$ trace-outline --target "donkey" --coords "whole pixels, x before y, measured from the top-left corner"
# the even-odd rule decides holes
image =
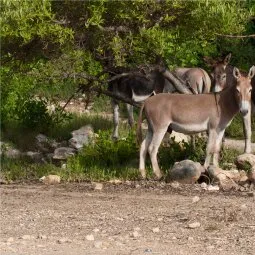
[[[159,180],[162,176],[157,159],[157,152],[165,133],[173,130],[187,134],[208,131],[209,135],[207,144],[206,155],[204,166],[206,168],[211,164],[211,157],[213,154],[213,165],[218,165],[221,142],[225,129],[231,122],[234,116],[240,111],[244,117],[250,111],[251,103],[251,90],[252,92],[251,80],[255,73],[255,66],[252,66],[247,76],[242,76],[240,72],[237,68],[233,68],[233,75],[236,81],[230,86],[221,92],[212,94],[187,95],[177,94],[159,94],[147,99],[142,106],[139,117],[137,135],[141,137],[141,130],[142,114],[144,109],[148,124],[148,131],[146,137],[142,143],[140,149],[140,163],[139,167],[142,177],[146,178],[145,163],[146,154],[148,150],[150,157],[154,173]]]
[[[175,89],[173,85],[166,79],[160,71],[155,70],[150,72],[147,76],[145,75],[130,74],[130,75],[122,77],[109,83],[108,90],[116,95],[122,96],[122,97],[131,99],[135,102],[142,103],[146,99],[152,95],[164,92],[167,93],[172,93]],[[119,104],[118,100],[114,99],[112,100],[113,112],[113,118],[114,126],[113,135],[113,139],[118,139],[119,115]],[[126,104],[128,112],[128,122],[131,127],[134,125],[133,106],[129,104]]]
[[[177,68],[172,72],[175,74],[191,87],[195,94],[209,93],[211,90],[211,80],[207,72],[204,70],[200,68]]]

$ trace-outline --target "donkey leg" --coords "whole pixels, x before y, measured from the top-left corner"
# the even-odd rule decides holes
[[[214,130],[209,130],[209,134],[207,144],[206,153],[206,157],[204,165],[205,169],[207,169],[210,164],[211,160],[211,156],[213,152],[213,149],[215,137],[216,135]]]
[[[152,164],[154,174],[155,174],[158,179],[160,179],[162,178],[162,174],[158,164],[157,157],[158,149],[163,139],[168,127],[164,128],[166,129],[162,129],[158,131],[153,133],[152,141],[151,142],[148,149],[149,151],[150,156]]]
[[[248,113],[244,116],[243,117],[243,127],[245,138],[245,147],[244,152],[247,153],[251,153],[251,108]]]
[[[128,104],[126,104],[127,109],[128,113],[128,120],[130,127],[133,127],[134,123],[133,110],[133,106]]]
[[[222,130],[218,132],[217,133],[214,146],[213,161],[213,165],[218,167],[219,163],[219,155],[222,142],[222,141],[224,134],[225,130]]]
[[[142,143],[140,149],[140,155],[139,170],[142,176],[142,178],[146,178],[145,162],[147,153],[148,152],[148,148],[151,142],[152,138],[152,132],[149,128],[146,137]]]
[[[118,135],[119,119],[119,107],[118,102],[117,102],[114,100],[112,100],[113,112],[113,119],[114,125],[113,136],[112,134],[113,138],[114,139],[118,140],[116,139],[118,139]]]

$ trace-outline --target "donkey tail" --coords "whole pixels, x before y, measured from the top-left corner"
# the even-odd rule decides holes
[[[140,145],[142,141],[142,126],[141,128],[142,123],[142,119],[144,107],[144,102],[141,107],[138,120],[137,125],[137,132],[136,134],[137,144]]]

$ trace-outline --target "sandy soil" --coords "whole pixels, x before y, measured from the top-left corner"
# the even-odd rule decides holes
[[[148,182],[129,182],[122,184],[103,183],[103,190],[94,190],[92,183],[83,183],[61,184],[53,186],[38,184],[1,185],[1,211],[0,255],[52,255],[76,255],[105,254],[113,255],[131,254],[135,255],[146,254],[221,254],[225,255],[236,254],[254,254],[255,232],[255,199],[253,193],[239,192],[206,191],[201,189],[200,185],[182,185],[178,187],[173,187],[168,183]],[[189,225],[196,222],[200,223],[192,229]]]

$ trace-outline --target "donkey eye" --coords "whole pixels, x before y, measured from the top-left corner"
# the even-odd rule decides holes
[[[226,78],[226,74],[224,75],[222,75],[222,79],[225,79]]]

